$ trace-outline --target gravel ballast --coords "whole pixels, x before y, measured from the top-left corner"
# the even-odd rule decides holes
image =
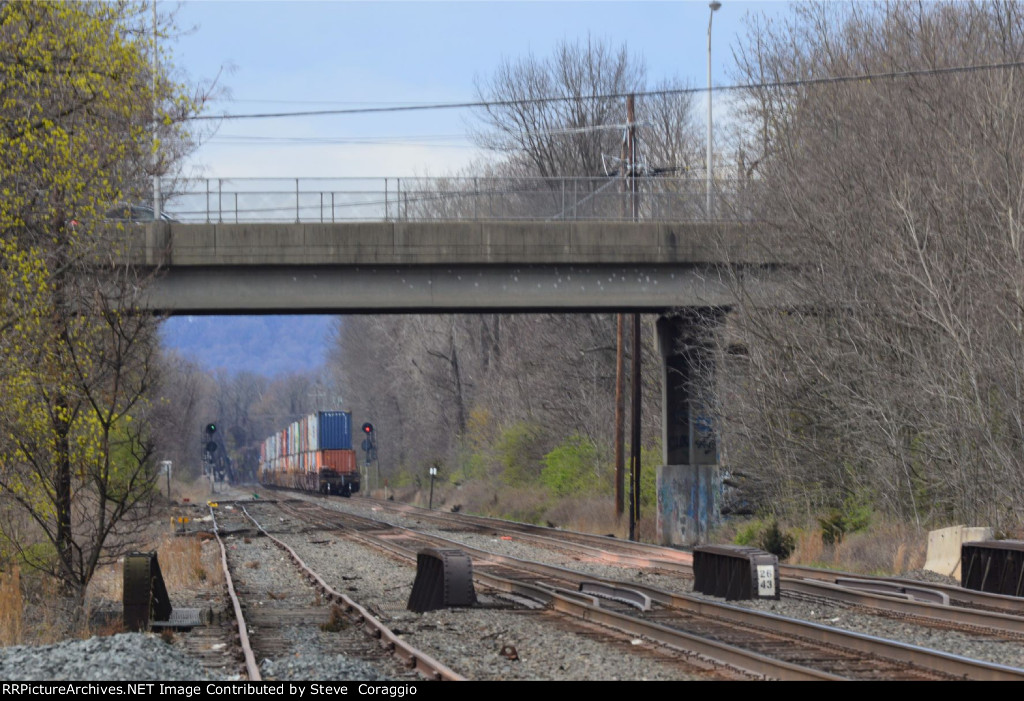
[[[271,503],[255,503],[250,512],[289,545],[334,588],[365,606],[404,639],[468,678],[483,680],[669,680],[717,678],[695,666],[682,667],[678,655],[668,655],[647,641],[625,639],[598,628],[585,629],[554,614],[481,592],[479,607],[414,613],[405,609],[416,573],[414,564],[345,539],[343,534],[302,528]],[[181,649],[152,634],[123,634],[35,647],[21,646],[0,649],[0,679],[22,681],[217,681],[239,679],[238,675],[211,673]],[[779,601],[732,602],[738,605],[1015,667],[1024,667],[1024,644],[1018,641],[937,629],[828,602],[785,596]],[[680,575],[602,564],[567,554],[567,549],[550,549],[516,537],[508,540],[489,534],[454,532],[450,525],[436,526],[417,516],[387,513],[375,504],[358,499],[313,499],[322,505],[439,535],[452,541],[515,558],[551,563],[597,576],[691,594],[692,581]],[[378,659],[369,661],[337,643],[346,632],[328,632],[304,623],[277,629],[277,652],[258,659],[264,678],[276,680],[409,680],[408,671]],[[316,593],[301,579],[282,551],[265,538],[248,534],[228,535],[229,554],[253,612],[319,601]],[[224,506],[222,514],[236,528],[242,527],[241,514]]]
[[[40,646],[19,646],[0,648],[0,679],[12,681],[200,681],[224,681],[223,677],[212,676],[195,660],[154,634],[127,633]]]

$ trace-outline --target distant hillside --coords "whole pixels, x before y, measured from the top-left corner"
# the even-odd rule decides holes
[[[211,371],[220,367],[232,373],[245,370],[269,377],[281,374],[310,371],[324,364],[335,317],[329,316],[191,316],[173,317],[164,322],[161,332],[164,347],[178,351]]]

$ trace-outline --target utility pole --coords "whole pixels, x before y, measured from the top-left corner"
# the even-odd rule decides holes
[[[614,439],[615,483],[615,512],[618,519],[624,512],[625,492],[624,444],[624,316],[621,312],[617,316]],[[632,141],[635,135],[633,123],[634,99],[631,94],[627,99],[627,131],[622,143],[621,155],[623,186],[623,193],[627,192],[627,186],[632,193],[631,177],[633,157],[636,151]],[[635,217],[635,211],[630,214]],[[630,531],[632,535],[632,520]]]
[[[624,509],[624,406],[624,315],[620,312],[617,316],[616,365],[615,396],[614,440],[615,486],[615,514],[617,519],[623,515]]]
[[[713,186],[713,138],[712,115],[712,81],[711,46],[713,14],[721,7],[722,3],[716,0],[709,3],[708,44],[708,89],[706,163],[706,217],[712,220],[714,199]]]
[[[640,516],[641,452],[641,353],[641,318],[639,313],[633,313],[632,372],[632,412],[631,465],[632,482],[631,497],[630,540],[635,540],[635,525]]]
[[[641,401],[640,372],[641,368],[640,321],[640,313],[633,313],[632,374],[632,413],[631,464],[631,494],[629,536],[630,540],[635,540],[635,528],[640,516],[640,485],[641,463],[640,443]],[[638,209],[636,174],[635,105],[634,95],[628,95],[627,100],[627,134],[629,161],[628,171],[630,180],[631,204],[631,219],[636,222],[639,214]]]

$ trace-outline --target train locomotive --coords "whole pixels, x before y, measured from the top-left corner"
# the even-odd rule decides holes
[[[259,482],[264,485],[339,495],[347,497],[359,491],[361,475],[358,471],[355,452],[352,448],[352,421],[350,412],[336,411],[322,411],[306,416],[267,438],[260,444],[259,463]]]

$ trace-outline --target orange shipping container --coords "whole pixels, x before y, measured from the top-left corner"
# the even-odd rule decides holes
[[[333,470],[341,474],[349,474],[356,471],[356,453],[352,450],[324,450],[320,452],[320,458],[319,463],[322,469],[328,469]]]

